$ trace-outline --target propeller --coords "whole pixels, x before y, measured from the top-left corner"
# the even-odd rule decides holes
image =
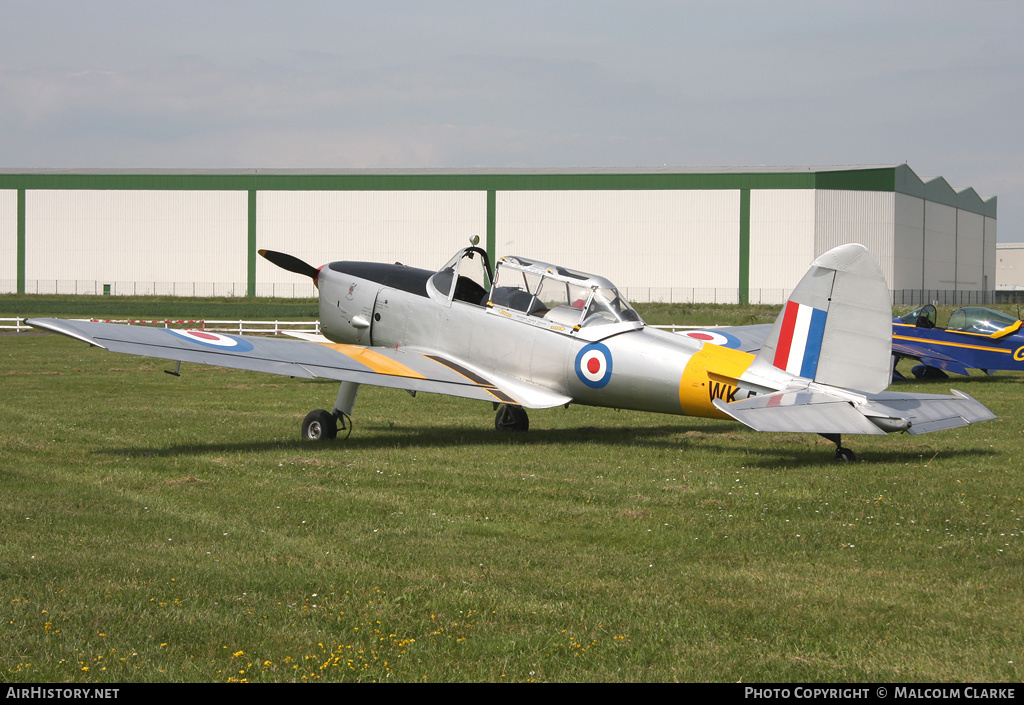
[[[294,256],[285,253],[261,249],[257,252],[263,257],[272,263],[288,271],[298,274],[308,276],[316,283],[319,273],[319,269],[314,267]]]

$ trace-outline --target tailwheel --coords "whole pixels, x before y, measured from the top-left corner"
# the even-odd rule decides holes
[[[855,455],[852,450],[841,445],[841,434],[821,433],[818,434],[836,445],[835,455],[836,461],[845,462],[855,462]]]
[[[855,462],[855,454],[849,448],[841,447],[836,447],[835,456],[838,461],[845,462]]]
[[[498,407],[495,419],[495,428],[499,431],[519,431],[526,432],[529,428],[529,419],[526,411],[520,406],[506,404],[502,404]]]
[[[335,416],[326,410],[319,409],[311,412],[305,417],[302,426],[302,438],[305,440],[315,441],[332,440],[337,436],[338,430],[337,421]]]

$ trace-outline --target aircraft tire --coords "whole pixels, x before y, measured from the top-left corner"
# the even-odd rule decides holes
[[[526,411],[520,406],[506,404],[502,404],[498,408],[495,418],[495,429],[499,431],[508,432],[512,432],[517,431],[524,432],[529,429],[529,419]]]
[[[849,448],[841,447],[837,447],[835,453],[836,460],[843,462],[855,462],[855,454]]]
[[[941,369],[922,364],[912,367],[911,373],[918,379],[944,379],[948,378],[948,374]]]
[[[305,418],[302,425],[302,436],[303,440],[316,441],[333,440],[337,435],[338,430],[336,420],[333,414],[325,410],[320,409],[310,412]]]

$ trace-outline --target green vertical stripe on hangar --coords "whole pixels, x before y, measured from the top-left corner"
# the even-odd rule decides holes
[[[249,189],[248,195],[247,238],[247,295],[251,297],[255,296],[256,284],[256,265],[257,243],[257,232],[256,228],[257,218],[257,191],[254,189]]]
[[[26,194],[25,189],[22,188],[17,190],[17,215],[16,232],[17,264],[16,268],[17,274],[17,293],[24,294],[26,285],[25,271],[26,259],[26,229],[25,206]]]

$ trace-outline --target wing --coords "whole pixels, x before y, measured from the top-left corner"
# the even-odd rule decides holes
[[[526,406],[530,408],[546,408],[568,403],[571,398],[531,384],[474,368],[469,364],[438,352],[405,350],[247,336],[58,319],[29,319],[29,325],[63,334],[109,351],[170,360],[212,365],[303,378],[321,378]]]
[[[916,434],[957,427],[995,418],[988,409],[968,395],[952,389],[952,395],[908,394],[885,392],[865,396],[836,393],[823,386],[813,390],[784,391],[726,404],[721,400],[714,401],[716,408],[757,431],[832,434],[881,434],[894,431],[905,431]]]
[[[745,326],[726,326],[697,330],[684,330],[676,331],[677,335],[715,344],[745,352],[756,353],[763,345],[765,340],[772,330],[772,324],[758,324]]]
[[[956,358],[929,347],[907,343],[894,334],[892,346],[893,355],[916,359],[929,366],[941,369],[953,373],[967,376],[969,373],[965,362]]]

